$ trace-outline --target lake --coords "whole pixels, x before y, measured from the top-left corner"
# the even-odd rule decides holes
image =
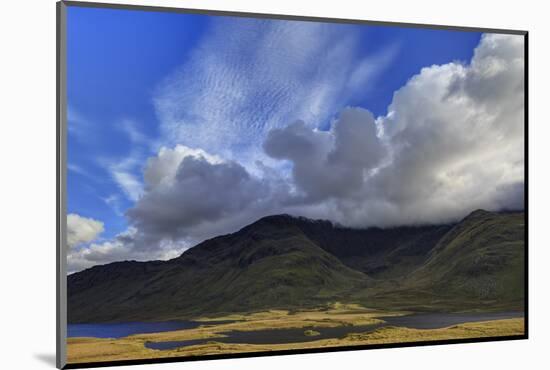
[[[144,343],[147,348],[158,350],[170,350],[181,347],[206,343],[211,341],[240,344],[278,344],[306,342],[334,338],[343,338],[351,333],[369,332],[385,326],[395,326],[419,329],[431,329],[442,328],[468,322],[477,322],[511,318],[524,317],[523,312],[500,312],[498,313],[466,313],[462,314],[446,313],[426,313],[414,314],[396,317],[381,317],[386,323],[356,326],[322,327],[309,327],[290,329],[276,329],[252,331],[238,331],[222,332],[228,337],[223,337],[181,341],[151,342]],[[320,334],[312,337],[304,334],[304,330],[315,330]]]
[[[433,329],[446,327],[468,322],[474,322],[523,317],[523,312],[499,312],[495,313],[420,313],[402,316],[379,317],[386,323],[359,326],[319,327],[314,326],[295,329],[275,329],[252,331],[231,331],[222,333],[228,337],[181,341],[161,342],[148,342],[144,345],[149,349],[166,350],[213,341],[228,343],[268,344],[294,343],[312,341],[331,338],[342,338],[351,333],[366,332],[385,326],[394,326],[421,329]],[[139,322],[92,324],[68,324],[68,337],[122,338],[129,335],[162,332],[196,328],[201,325],[214,325],[232,322],[230,321],[200,322],[192,321],[166,321],[162,322]],[[320,335],[312,336],[304,336],[304,330],[316,330]]]
[[[404,327],[418,329],[434,329],[447,327],[468,322],[477,322],[504,319],[523,317],[525,313],[516,311],[509,312],[481,313],[421,313],[402,316],[385,317],[381,317],[382,320],[386,321],[387,325],[392,326]]]
[[[94,324],[68,324],[68,330],[67,337],[84,337],[107,338],[120,338],[135,334],[153,333],[195,328],[206,323],[191,321],[165,321],[163,322],[136,322],[116,323]],[[224,322],[218,321],[212,324],[219,324]]]

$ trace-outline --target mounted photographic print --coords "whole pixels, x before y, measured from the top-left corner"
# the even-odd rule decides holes
[[[527,338],[527,89],[527,31],[515,31],[75,2],[60,2],[58,12],[58,367],[68,368],[147,363]]]

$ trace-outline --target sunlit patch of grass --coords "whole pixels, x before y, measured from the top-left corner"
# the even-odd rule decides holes
[[[337,304],[315,310],[293,312],[278,310],[213,318],[202,318],[205,324],[197,328],[166,332],[134,335],[118,339],[84,338],[68,338],[68,363],[111,361],[133,359],[143,359],[169,357],[268,351],[376,344],[491,337],[518,335],[524,334],[524,322],[522,318],[460,324],[446,328],[425,330],[396,327],[383,327],[371,332],[350,334],[341,339],[327,339],[298,343],[276,344],[265,345],[220,343],[215,339],[226,336],[222,332],[235,330],[246,331],[287,328],[330,327],[345,325],[357,326],[382,322],[376,317],[403,314],[403,312],[392,312],[367,309],[357,305],[352,306]],[[145,343],[149,341],[155,342],[189,340],[193,339],[209,339],[207,343],[168,350],[152,350],[145,347]],[[226,320],[230,318],[242,320],[231,323],[215,324],[216,320]],[[320,333],[307,328],[304,332],[304,338]]]
[[[310,330],[305,330],[304,333],[305,336],[316,336],[320,335],[320,332],[319,331],[308,329]]]
[[[439,340],[462,339],[519,335],[524,334],[524,318],[515,318],[509,319],[480,322],[466,323],[439,329],[414,329],[399,327],[383,327],[369,333],[351,334],[346,337],[344,341],[351,342],[355,341],[366,344],[396,343]]]

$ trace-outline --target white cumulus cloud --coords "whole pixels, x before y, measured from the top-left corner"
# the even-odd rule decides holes
[[[199,237],[206,224],[214,230],[218,222],[225,224],[228,219],[239,220],[241,214],[256,214],[261,209],[273,206],[271,183],[251,174],[240,164],[231,160],[223,160],[202,150],[194,149],[179,145],[172,149],[162,147],[157,155],[148,159],[144,174],[146,192],[127,213],[130,220],[142,233],[155,240],[169,239],[174,240],[187,237]]]
[[[80,244],[90,242],[96,239],[104,230],[104,226],[103,222],[89,218],[83,217],[77,214],[72,213],[67,215],[67,242],[70,248],[72,248]]]
[[[375,122],[368,112],[358,109],[345,109],[329,133],[321,133],[298,124],[293,124],[284,129],[274,129],[268,136],[264,148],[273,157],[291,160],[293,167],[293,181],[311,202],[301,211],[318,217],[331,219],[346,225],[363,227],[372,225],[387,226],[407,224],[436,223],[455,221],[477,208],[495,210],[523,208],[524,162],[524,67],[523,40],[521,36],[499,35],[484,35],[470,64],[452,63],[424,68],[395,93],[387,116],[379,117]]]

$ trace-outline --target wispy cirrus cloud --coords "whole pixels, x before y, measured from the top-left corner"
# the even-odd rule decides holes
[[[161,84],[154,99],[165,145],[183,144],[190,147],[197,147],[229,159],[238,159],[250,169],[255,159],[269,160],[260,149],[262,139],[269,130],[284,126],[298,118],[311,127],[324,124],[361,89],[367,90],[371,82],[396,56],[398,48],[396,44],[366,56],[360,55],[358,48],[360,40],[353,26],[307,22],[222,18],[214,23],[210,31],[185,64]]]
[[[122,209],[120,196],[118,194],[114,193],[105,197],[101,197],[101,198],[106,205],[110,207],[115,214],[120,217],[124,217],[124,213]]]
[[[125,156],[115,155],[105,155],[88,160],[83,163],[74,161],[67,164],[68,170],[74,173],[96,181],[105,175],[98,176],[90,167],[99,166],[102,170],[107,172],[112,181],[116,184],[121,193],[129,200],[133,202],[137,201],[143,192],[142,171],[143,163],[150,154],[157,149],[157,141],[149,137],[142,132],[137,121],[127,118],[114,121],[113,125],[122,135],[120,142],[122,147],[127,146],[130,152]],[[83,152],[96,145],[100,125],[81,113],[73,107],[68,107],[68,128],[69,134],[74,135],[79,141]],[[106,203],[111,206],[116,204],[112,201]],[[112,194],[104,199],[114,199]]]
[[[141,179],[141,168],[143,161],[142,155],[134,152],[128,156],[120,159],[110,158],[101,160],[101,162],[104,167],[109,173],[112,179],[127,198],[133,202],[135,202],[140,198],[143,193],[143,183]]]
[[[130,150],[126,156],[104,157],[98,159],[99,164],[107,171],[122,193],[126,198],[132,202],[136,202],[141,196],[144,190],[142,175],[144,163],[149,155],[153,153],[157,149],[158,141],[153,138],[147,136],[141,129],[137,121],[126,118],[118,121],[115,127],[124,134],[125,140],[129,146]],[[107,203],[113,206],[119,203],[114,201],[113,194],[106,198],[112,200]]]
[[[78,165],[73,163],[68,163],[67,165],[67,169],[72,172],[76,174],[77,174],[91,178],[91,176],[88,171],[85,170],[85,169]]]
[[[116,127],[122,132],[123,132],[131,143],[135,145],[151,145],[151,138],[144,134],[140,128],[138,122],[129,118],[125,118],[116,123]]]

